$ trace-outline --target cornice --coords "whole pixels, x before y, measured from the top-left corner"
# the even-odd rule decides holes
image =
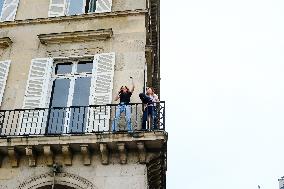
[[[148,12],[148,10],[144,9],[138,9],[134,10],[130,10],[120,11],[101,13],[92,13],[79,15],[65,16],[58,17],[38,18],[34,19],[18,20],[12,21],[0,22],[0,28],[7,27],[22,25],[35,24],[43,24],[60,22],[69,21],[74,21],[90,19],[101,18],[110,17],[121,16],[126,16],[144,14]]]
[[[105,40],[112,37],[113,33],[112,29],[102,29],[98,30],[90,30],[84,31],[66,32],[58,33],[42,34],[38,35],[38,37],[41,43],[44,44],[52,44],[76,42],[82,42],[100,40]]]

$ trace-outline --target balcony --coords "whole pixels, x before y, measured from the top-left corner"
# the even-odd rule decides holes
[[[126,123],[123,118],[125,113],[122,113],[117,132],[112,130],[112,125],[115,120],[115,114],[118,110],[119,106],[114,104],[72,107],[58,107],[38,109],[27,109],[5,110],[0,110],[0,164],[8,158],[11,167],[18,167],[21,160],[26,157],[29,159],[29,166],[33,167],[37,166],[37,158],[43,157],[47,165],[50,166],[54,163],[54,158],[61,154],[64,158],[62,164],[70,166],[72,163],[72,158],[74,154],[80,154],[83,159],[84,165],[91,165],[91,156],[95,156],[99,155],[103,165],[107,165],[111,161],[108,154],[118,153],[121,165],[127,163],[127,153],[138,153],[137,161],[143,164],[151,161],[155,157],[159,157],[160,152],[166,149],[167,134],[165,131],[165,102],[162,101],[155,104],[156,112],[154,121],[150,119],[147,120],[146,129],[142,129],[142,120],[144,105],[140,103],[132,103],[127,105],[130,110],[132,131],[127,130]]]
[[[117,123],[117,128],[115,132],[111,126],[117,121],[116,115],[119,110],[119,105],[115,104],[108,104],[106,105],[74,106],[75,107],[57,107],[37,109],[26,109],[4,110],[0,110],[0,137],[19,136],[38,136],[67,135],[81,135],[95,133],[109,133],[117,132],[119,133],[128,132],[131,130],[127,130],[126,123],[123,118],[125,117],[125,112],[122,112],[120,118],[120,123]],[[156,103],[154,119],[150,119],[149,116],[146,122],[146,127],[142,128],[142,121],[144,105],[140,103],[131,103],[127,105],[130,110],[130,120],[132,129],[131,133],[153,131],[165,131],[165,103],[164,101]]]

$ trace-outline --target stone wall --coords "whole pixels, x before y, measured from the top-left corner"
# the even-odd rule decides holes
[[[11,27],[7,26],[0,26],[0,37],[10,37],[13,42],[11,46],[2,51],[0,55],[0,60],[12,60],[9,74],[2,104],[1,109],[11,109],[22,108],[26,84],[27,82],[31,59],[36,58],[42,58],[56,56],[63,54],[67,56],[74,54],[77,55],[92,55],[103,52],[116,52],[116,59],[114,81],[114,86],[113,97],[122,85],[131,85],[129,77],[133,75],[136,85],[136,89],[132,99],[133,102],[139,102],[138,94],[142,91],[143,85],[145,58],[146,31],[145,24],[145,14],[136,14],[126,16],[115,16],[113,17],[107,16],[103,18],[92,18],[77,20],[69,20],[56,22],[44,23],[40,22],[36,23],[16,24]],[[113,31],[113,35],[110,39],[87,42],[78,42],[48,45],[41,44],[38,38],[38,34],[44,34],[68,32],[105,29],[109,29],[110,27]]]
[[[115,188],[132,189],[143,189],[147,188],[147,170],[146,165],[137,163],[137,157],[134,155],[128,154],[128,164],[122,165],[118,162],[115,153],[109,165],[102,165],[98,156],[92,156],[92,164],[89,166],[84,166],[80,155],[73,155],[73,162],[72,166],[63,166],[60,173],[55,177],[55,183],[62,184],[77,188],[76,186],[88,189],[111,189]],[[45,165],[44,158],[40,157],[38,159],[38,165],[35,167],[28,167],[28,158],[22,158],[20,164],[19,168],[11,168],[8,162],[8,159],[4,159],[2,167],[0,170],[0,188],[19,189],[35,188],[51,184],[53,179],[52,168]],[[56,158],[57,162],[61,163],[62,156],[57,156]]]
[[[48,17],[48,13],[49,5],[50,0],[21,0],[19,4],[16,16],[16,20],[34,19],[37,18],[46,18]],[[142,9],[146,9],[146,0],[113,0],[112,3],[112,11],[120,11],[131,10]]]

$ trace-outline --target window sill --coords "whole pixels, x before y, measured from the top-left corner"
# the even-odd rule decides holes
[[[0,28],[7,27],[15,26],[19,25],[36,24],[42,24],[59,22],[64,21],[75,21],[87,19],[100,18],[107,17],[120,16],[124,16],[135,15],[144,14],[148,12],[148,10],[144,9],[138,9],[134,10],[118,11],[113,12],[97,13],[95,13],[79,15],[66,16],[56,17],[41,18],[31,19],[20,20],[10,21],[0,22]]]

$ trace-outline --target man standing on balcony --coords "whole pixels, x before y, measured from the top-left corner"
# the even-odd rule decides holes
[[[131,91],[127,86],[122,86],[120,89],[120,90],[114,100],[116,101],[120,98],[120,102],[118,106],[117,107],[114,120],[112,124],[112,131],[118,131],[118,130],[117,126],[120,120],[121,113],[125,112],[126,121],[127,125],[128,131],[132,131],[131,120],[131,106],[129,105],[131,97],[135,87],[133,80],[131,76],[132,82],[132,87]]]

